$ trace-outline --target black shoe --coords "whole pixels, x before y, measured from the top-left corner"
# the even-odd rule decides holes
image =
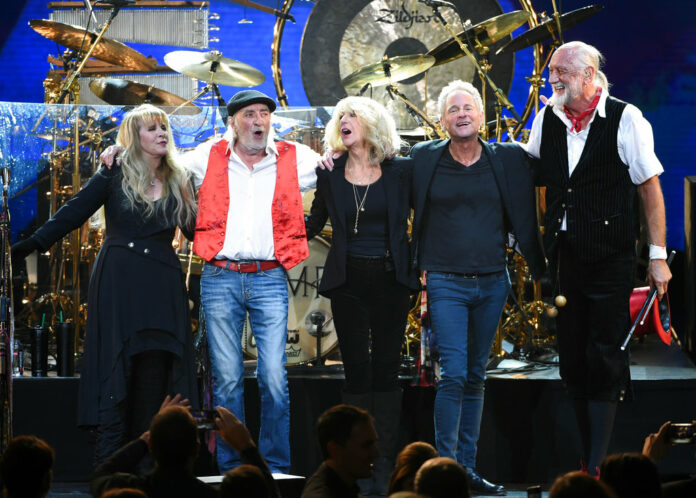
[[[484,495],[501,496],[506,494],[506,491],[504,487],[500,485],[496,485],[486,480],[476,473],[474,469],[466,467],[466,471],[469,482],[469,487],[472,494],[477,495]]]

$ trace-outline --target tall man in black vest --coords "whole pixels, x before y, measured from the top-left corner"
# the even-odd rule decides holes
[[[527,149],[532,156],[540,158],[536,182],[546,187],[546,203],[544,243],[554,279],[555,292],[566,297],[568,303],[558,311],[557,324],[561,376],[572,397],[583,448],[582,466],[594,475],[606,453],[612,430],[617,402],[630,395],[629,354],[619,348],[630,326],[629,299],[633,286],[638,219],[636,209],[636,191],[641,196],[650,245],[649,283],[656,288],[661,299],[672,275],[666,263],[664,203],[658,176],[663,170],[653,150],[652,128],[636,107],[609,96],[607,78],[599,69],[603,58],[596,48],[581,42],[570,42],[559,47],[550,60],[549,82],[553,88],[553,96],[535,118]]]

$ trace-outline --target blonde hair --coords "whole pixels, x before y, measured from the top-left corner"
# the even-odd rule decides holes
[[[368,158],[372,164],[379,164],[389,155],[394,155],[400,151],[402,140],[397,130],[395,121],[383,105],[367,97],[352,96],[340,100],[335,107],[332,117],[326,127],[323,141],[325,150],[346,151],[347,147],[343,143],[340,130],[340,122],[342,115],[348,112],[354,112],[361,123],[363,128],[364,139],[368,146],[369,152]]]
[[[168,115],[160,109],[148,104],[143,104],[127,113],[120,126],[116,141],[124,149],[121,154],[122,188],[127,200],[128,206],[133,209],[137,206],[144,206],[143,217],[166,216],[167,208],[170,203],[175,202],[174,221],[180,226],[188,225],[196,217],[196,202],[188,171],[176,161],[176,151]],[[162,202],[156,204],[145,192],[150,187],[151,175],[150,170],[143,156],[139,135],[141,125],[148,126],[153,123],[166,125],[167,137],[167,153],[162,159],[159,167],[162,183]]]

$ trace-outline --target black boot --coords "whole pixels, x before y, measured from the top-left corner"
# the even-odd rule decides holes
[[[402,389],[393,391],[373,393],[374,413],[375,423],[378,440],[377,444],[379,452],[379,456],[375,462],[375,470],[373,476],[374,483],[372,492],[374,496],[387,496],[388,483],[394,468],[395,457],[398,450],[402,400]]]

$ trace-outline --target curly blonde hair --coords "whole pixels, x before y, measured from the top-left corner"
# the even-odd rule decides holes
[[[121,154],[122,185],[129,207],[144,206],[144,217],[149,218],[155,216],[166,216],[167,208],[170,203],[175,203],[174,220],[179,226],[186,226],[195,219],[197,209],[194,192],[190,180],[190,173],[176,161],[177,154],[168,116],[163,110],[149,104],[143,104],[127,113],[122,122],[116,140],[118,145],[124,148]],[[153,123],[158,125],[165,124],[168,137],[167,153],[162,159],[158,169],[162,182],[162,202],[156,204],[146,193],[151,181],[150,170],[143,156],[139,135],[141,126],[149,126]]]
[[[340,121],[343,114],[353,111],[363,126],[364,138],[368,145],[369,151],[369,159],[372,164],[379,164],[389,155],[394,155],[400,151],[402,141],[393,118],[382,104],[368,97],[352,96],[340,100],[335,107],[332,117],[326,127],[324,137],[324,144],[325,150],[346,151],[347,149],[342,140],[340,130]]]

